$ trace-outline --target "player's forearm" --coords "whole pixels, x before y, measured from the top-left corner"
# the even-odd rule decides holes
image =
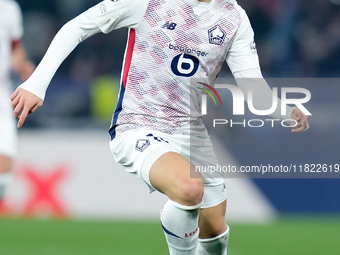
[[[278,119],[282,120],[286,119],[290,119],[293,108],[286,105],[286,114],[282,115],[281,101],[274,93],[275,97],[273,99],[273,90],[269,86],[263,77],[261,73],[260,69],[251,69],[244,71],[234,73],[234,77],[235,77],[238,85],[242,90],[245,96],[246,102],[247,100],[248,105],[252,105],[256,110],[260,110],[262,111],[271,109],[273,105],[273,101],[277,100],[275,111],[268,115],[274,119]],[[250,90],[252,94],[249,102],[248,95]]]
[[[12,59],[11,57],[12,68],[14,71],[15,72],[19,74],[21,73],[23,69],[23,65],[26,61],[26,54],[24,50],[21,42],[20,41],[16,43],[15,43],[12,50]]]
[[[83,30],[78,27],[78,18],[75,18],[67,23],[61,28],[52,41],[47,51],[42,60],[30,78],[20,86],[22,88],[36,95],[43,100],[44,100],[45,95],[47,88],[55,73],[59,67],[65,59],[84,38],[86,38],[86,35]]]
[[[24,81],[28,79],[31,75],[33,72],[35,67],[33,63],[32,63],[27,59],[26,52],[22,44],[23,43],[18,42],[15,46],[12,51],[12,68],[16,74],[17,73],[20,77],[22,81]]]

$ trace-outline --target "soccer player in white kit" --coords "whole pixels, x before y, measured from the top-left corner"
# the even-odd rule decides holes
[[[15,121],[11,107],[11,102],[9,98],[11,93],[11,89],[10,76],[11,70],[15,71],[20,77],[22,81],[26,80],[32,73],[34,69],[34,65],[27,60],[25,51],[21,42],[21,38],[23,33],[22,18],[21,11],[17,3],[11,0],[0,0],[0,201],[4,194],[6,186],[7,186],[12,178],[13,161],[16,155],[17,149],[17,135]]]
[[[110,145],[114,158],[132,174],[137,176],[149,186],[150,190],[164,193],[169,199],[161,213],[161,222],[171,255],[193,254],[210,255],[226,255],[229,229],[225,221],[227,195],[224,180],[221,176],[191,176],[190,169],[196,165],[216,165],[217,160],[210,140],[202,120],[199,106],[201,91],[198,84],[193,86],[190,82],[192,78],[201,79],[211,85],[216,78],[225,60],[236,78],[262,78],[250,23],[244,10],[233,0],[105,0],[69,22],[59,31],[33,75],[12,94],[12,102],[15,115],[19,120],[18,127],[22,126],[28,114],[41,107],[49,83],[60,64],[80,42],[99,32],[108,33],[114,29],[129,27],[129,34],[122,71],[120,92],[117,107],[113,115],[110,131],[111,140]],[[307,117],[298,109],[289,109],[289,116],[297,122],[292,132],[301,132],[307,128]],[[271,89],[264,81],[256,89],[253,97],[271,94]],[[260,101],[270,101],[272,98],[265,98]]]

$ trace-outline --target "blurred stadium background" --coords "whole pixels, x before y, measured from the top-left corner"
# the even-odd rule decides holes
[[[48,90],[44,106],[29,118],[24,128],[20,130],[19,154],[15,170],[15,180],[8,191],[6,200],[0,204],[0,255],[67,254],[166,254],[166,245],[157,222],[160,208],[166,199],[160,194],[149,194],[146,187],[126,173],[113,160],[108,145],[109,138],[107,134],[119,87],[119,77],[126,39],[126,30],[122,29],[106,35],[99,34],[80,44],[59,69]],[[223,161],[238,165],[255,165],[263,163],[282,164],[294,163],[339,164],[340,138],[339,110],[340,38],[340,0],[239,0],[240,5],[247,11],[253,27],[262,69],[264,76],[274,81],[302,81],[303,87],[311,91],[312,99],[307,106],[313,114],[310,121],[311,129],[307,132],[296,136],[284,129],[263,128],[259,129],[225,127],[219,130],[222,136],[215,138],[218,154],[223,155]],[[326,179],[314,178],[266,179],[235,178],[228,180],[229,192],[228,222],[233,230],[229,248],[230,254],[339,254],[340,226],[340,178]],[[28,1],[18,0],[24,14],[25,44],[29,57],[38,64],[56,32],[66,21],[100,1],[88,0],[34,0]],[[229,69],[225,65],[221,77],[230,77]],[[14,85],[18,85],[17,77],[13,77]]]

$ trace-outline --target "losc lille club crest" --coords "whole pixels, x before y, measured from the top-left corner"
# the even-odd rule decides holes
[[[226,36],[226,33],[220,28],[221,27],[217,25],[208,30],[209,39],[209,43],[212,44],[218,45],[222,45],[225,40]]]
[[[136,143],[135,148],[138,151],[143,152],[146,148],[150,146],[150,142],[149,139],[138,139]]]

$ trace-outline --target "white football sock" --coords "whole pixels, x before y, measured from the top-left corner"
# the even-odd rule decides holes
[[[215,237],[207,239],[199,239],[198,247],[197,249],[198,255],[227,255],[227,247],[229,235],[229,226],[228,229],[223,233]]]
[[[3,197],[8,186],[12,181],[13,179],[13,175],[10,173],[3,173],[1,174],[0,175],[0,202]]]
[[[198,242],[198,235],[199,231],[198,227],[199,209],[201,204],[193,206],[185,206],[169,200],[164,206],[161,212],[161,221],[162,225],[168,245],[169,249],[170,255],[196,255],[196,251]]]

